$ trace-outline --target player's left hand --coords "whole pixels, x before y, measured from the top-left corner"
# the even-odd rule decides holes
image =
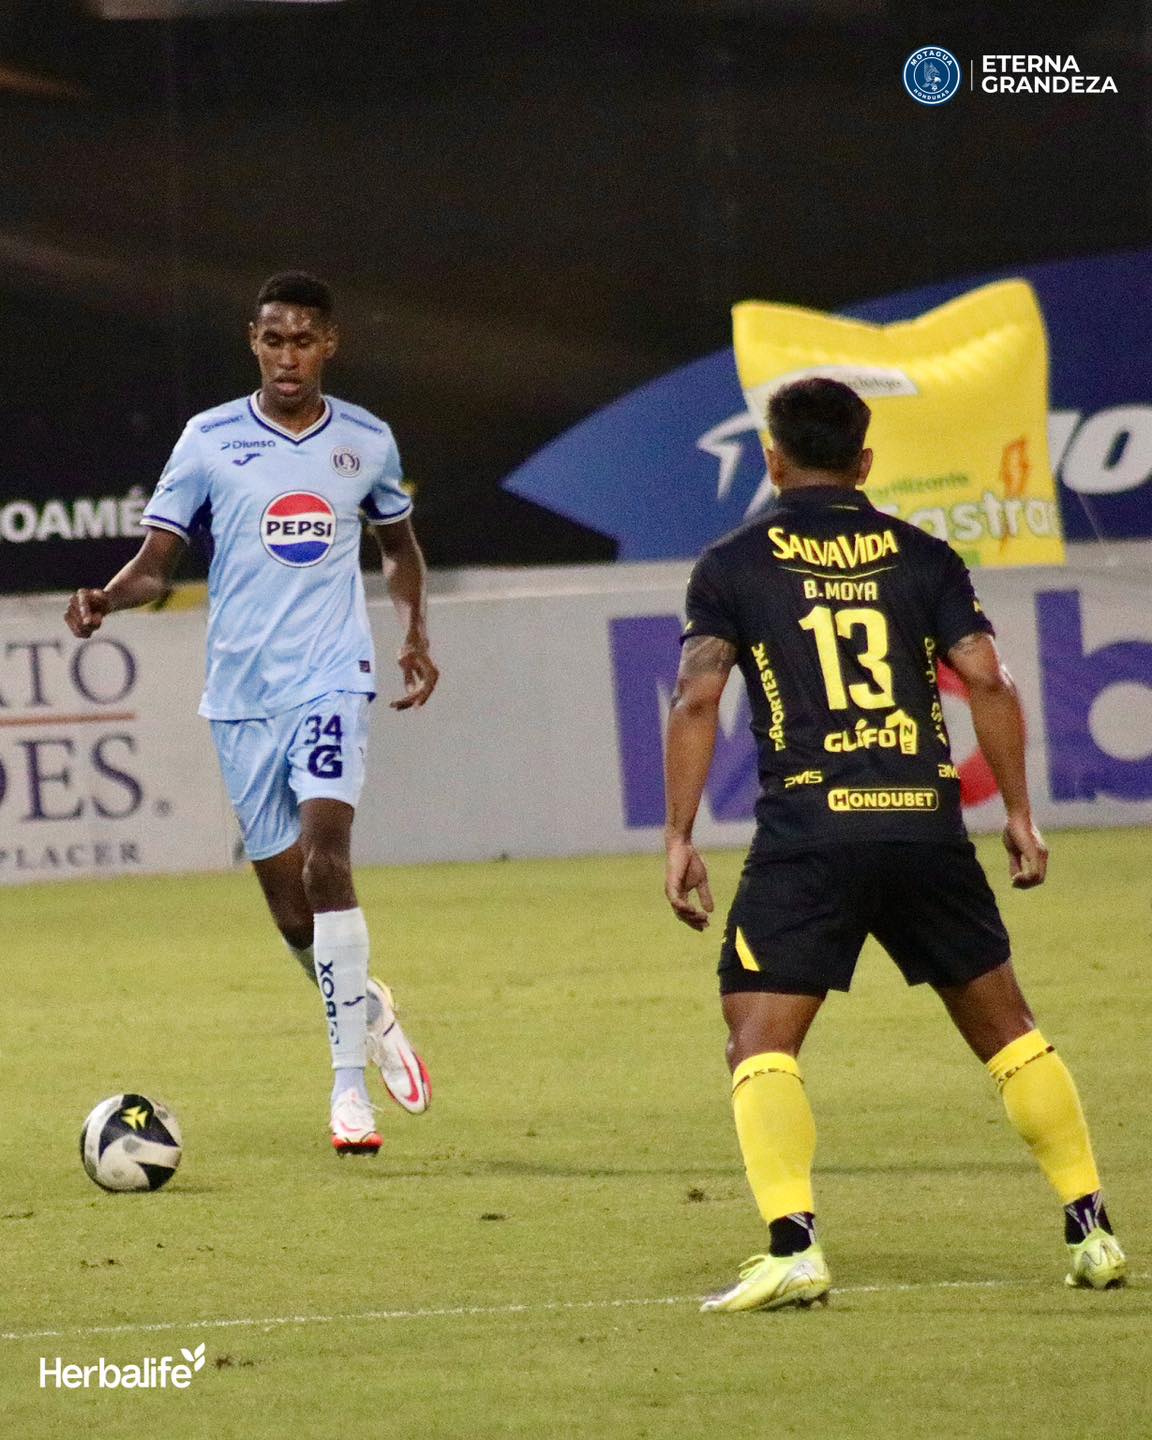
[[[705,864],[691,842],[676,841],[669,844],[666,865],[665,894],[678,919],[695,930],[702,931],[707,928],[714,905]],[[697,908],[690,897],[695,890],[702,908]]]
[[[403,698],[390,702],[390,708],[399,711],[423,706],[434,691],[439,678],[439,671],[425,646],[405,645],[399,653],[398,662],[403,675],[406,693]]]
[[[1042,836],[1029,817],[1010,815],[1003,831],[1003,843],[1008,852],[1011,880],[1014,888],[1024,889],[1039,886],[1045,879],[1049,852]]]

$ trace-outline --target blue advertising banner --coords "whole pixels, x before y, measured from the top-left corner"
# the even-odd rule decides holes
[[[744,404],[730,348],[678,368],[614,402],[550,443],[503,482],[511,491],[617,540],[620,561],[688,559],[717,537],[742,523],[767,497],[764,464],[755,425]],[[1152,538],[1152,327],[1152,249],[1129,253],[1019,267],[961,279],[851,306],[844,314],[876,323],[907,320],[989,281],[1016,276],[1029,280],[1039,297],[1048,330],[1051,366],[1050,452],[1059,487],[1065,535],[1071,541]]]
[[[1043,805],[1048,815],[1068,803],[1146,802],[1152,799],[1152,759],[1147,750],[1148,695],[1152,695],[1152,642],[1134,635],[1095,646],[1087,637],[1084,615],[1086,600],[1080,588],[1037,589],[1032,599],[1036,641],[1035,667],[1039,700],[1032,717],[1041,721],[1046,743],[1042,768],[1034,742],[1034,781],[1048,792]],[[628,827],[655,828],[664,821],[663,742],[667,698],[675,687],[681,625],[678,613],[612,618],[609,623],[615,693],[623,812]],[[751,715],[746,695],[741,688],[731,724],[720,729],[706,788],[708,811],[715,822],[752,821],[758,789],[755,748],[749,730]],[[996,784],[981,753],[973,747],[968,754],[954,750],[960,771],[962,799],[967,808],[979,807],[996,796]],[[1116,687],[1122,687],[1121,702],[1129,707],[1126,725],[1092,723],[1093,708]],[[945,666],[940,687],[953,706],[968,705],[964,684]],[[1032,668],[1031,656],[1021,662]]]

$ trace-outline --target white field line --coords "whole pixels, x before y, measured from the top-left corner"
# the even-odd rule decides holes
[[[0,1332],[0,1341],[19,1341],[246,1328],[271,1330],[278,1327],[451,1318],[494,1317],[565,1312],[605,1311],[699,1304],[703,1296],[648,1297],[577,1301],[548,1301],[498,1305],[358,1311],[341,1313],[222,1318],[53,1329]],[[831,1295],[864,1295],[932,1291],[1029,1288],[1043,1282],[1000,1280],[957,1281],[835,1286]],[[1142,1274],[1133,1278],[1144,1280],[1152,1277]]]

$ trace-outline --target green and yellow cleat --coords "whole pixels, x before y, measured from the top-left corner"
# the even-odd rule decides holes
[[[1065,1278],[1066,1286],[1099,1290],[1118,1288],[1126,1284],[1127,1261],[1124,1252],[1113,1235],[1101,1228],[1096,1228],[1082,1241],[1068,1247],[1072,1260],[1072,1268]]]
[[[820,1246],[814,1243],[804,1251],[788,1256],[757,1255],[752,1257],[741,1267],[739,1282],[729,1289],[706,1298],[701,1306],[701,1312],[733,1312],[774,1309],[794,1305],[806,1308],[814,1303],[826,1304],[831,1285],[830,1274]]]

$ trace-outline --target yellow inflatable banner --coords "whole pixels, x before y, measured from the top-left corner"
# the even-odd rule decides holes
[[[811,376],[835,377],[855,389],[873,410],[868,442],[876,454],[865,491],[877,506],[950,542],[971,566],[1061,565],[1065,559],[1057,496],[1047,448],[1048,390],[1047,339],[1042,315],[1032,288],[1020,279],[984,286],[910,321],[875,325],[790,306],[749,301],[733,308],[734,345],[738,372],[752,414],[763,428],[768,398],[785,383]]]

